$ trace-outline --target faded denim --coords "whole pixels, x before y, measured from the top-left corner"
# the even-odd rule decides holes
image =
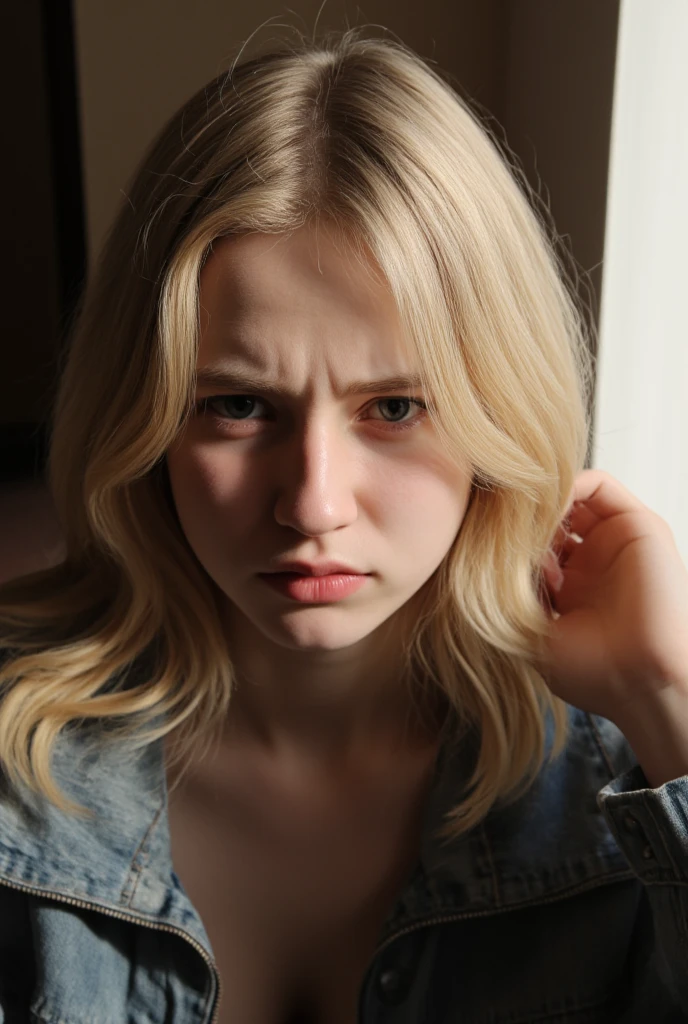
[[[420,856],[382,930],[360,991],[358,1024],[677,1024],[688,1021],[688,775],[652,790],[622,733],[609,720],[570,707],[571,737],[563,754],[540,772],[534,786],[512,806],[493,810],[481,826],[443,848],[432,835],[456,800],[467,765],[465,754],[441,752],[425,811]],[[96,822],[81,822],[34,798],[32,809],[9,798],[4,787],[0,801],[0,1024],[210,1024],[216,1011],[217,985],[210,944],[201,920],[172,869],[161,740],[126,760],[118,750],[85,756],[80,730],[75,730],[60,740],[53,763],[57,781],[70,796],[100,813]]]

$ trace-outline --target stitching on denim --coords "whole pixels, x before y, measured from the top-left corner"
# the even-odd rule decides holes
[[[677,877],[679,873],[679,868],[671,855],[671,852],[665,841],[661,825],[658,822],[652,807],[647,801],[644,806],[653,824],[654,829],[660,840],[667,857],[672,866],[672,870]],[[688,936],[688,932],[685,934]]]
[[[688,949],[688,920],[683,912],[684,908],[679,899],[668,899],[671,914],[675,923],[676,932],[682,939],[683,950]],[[667,857],[672,866],[674,876],[678,875],[679,869],[671,855],[671,852],[665,840],[661,826],[658,822],[651,804],[647,800],[643,805],[652,821],[655,832],[661,842]],[[686,882],[678,881],[675,876],[668,884],[674,889],[680,886],[685,886]]]
[[[614,768],[610,759],[609,753],[606,748],[600,730],[589,712],[586,712],[586,718],[588,722],[595,740],[606,765],[609,775],[610,782],[614,778],[617,773]]]
[[[121,901],[125,906],[131,907],[133,902],[142,873],[150,855],[150,839],[159,819],[163,809],[163,804],[161,803],[149,826],[132,858],[128,880],[122,892]],[[127,890],[131,885],[131,890],[127,895]]]

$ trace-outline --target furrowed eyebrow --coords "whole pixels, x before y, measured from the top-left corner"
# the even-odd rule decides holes
[[[277,382],[251,375],[241,371],[230,372],[219,368],[207,367],[198,371],[196,375],[196,387],[215,387],[236,390],[247,389],[253,391],[258,391],[282,397],[288,397],[290,392]],[[355,394],[393,393],[422,388],[422,382],[420,376],[416,374],[412,374],[385,378],[374,381],[352,381],[344,388],[342,394],[347,397]]]

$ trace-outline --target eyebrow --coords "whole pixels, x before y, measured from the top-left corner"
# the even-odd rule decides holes
[[[289,397],[289,390],[276,381],[251,375],[243,371],[230,371],[212,367],[205,367],[196,372],[196,387],[216,387],[234,390],[247,389],[253,391],[259,391],[282,397]],[[422,380],[418,374],[410,374],[369,381],[351,381],[342,391],[343,396],[377,393],[391,393],[422,388]]]

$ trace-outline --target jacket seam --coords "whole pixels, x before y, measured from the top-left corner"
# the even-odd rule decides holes
[[[599,887],[633,882],[638,885],[644,884],[627,861],[627,867],[588,878],[584,881],[570,884],[543,895],[531,896],[519,901],[500,905],[498,909],[491,907],[480,910],[463,911],[450,904],[434,906],[419,917],[398,925],[400,927],[407,927],[409,923],[430,922],[436,917],[453,916],[457,915],[461,918],[489,917],[496,913],[502,914],[560,902],[576,897],[580,894]]]
[[[671,869],[676,881],[678,882],[680,873],[678,866],[675,862],[670,849],[665,840],[661,825],[659,824],[652,808],[647,801],[645,807],[653,825],[656,834],[661,842],[665,853],[671,865]]]
[[[607,768],[610,782],[615,777],[617,773],[614,769],[610,757],[599,730],[590,713],[586,711],[586,718],[588,722],[595,741]]]
[[[138,885],[142,875],[143,869],[147,864],[150,852],[150,839],[162,812],[163,804],[161,803],[133,856],[128,879],[123,891],[121,902],[126,906],[131,908],[137,891]],[[127,889],[131,887],[130,891],[127,895]]]

